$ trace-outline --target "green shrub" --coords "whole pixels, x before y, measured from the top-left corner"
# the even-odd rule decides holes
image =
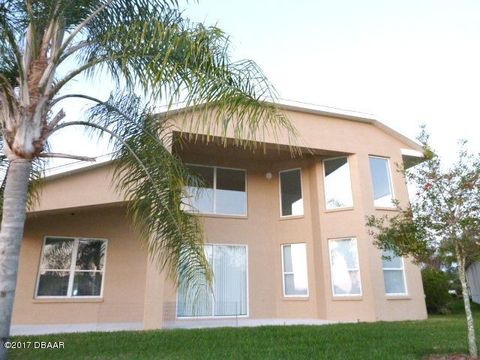
[[[423,284],[426,300],[427,311],[430,313],[445,314],[450,312],[449,306],[451,301],[451,296],[449,293],[449,278],[447,274],[439,270],[431,268],[426,268],[422,270],[422,276]]]

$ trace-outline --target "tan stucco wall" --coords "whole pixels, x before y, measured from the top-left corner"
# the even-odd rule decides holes
[[[374,209],[368,158],[368,154],[379,154],[390,157],[392,163],[401,161],[399,147],[380,148],[370,152],[360,149],[351,149],[360,153],[349,156],[354,202],[353,209],[326,212],[324,202],[323,175],[323,163],[318,157],[288,160],[259,160],[255,161],[209,154],[205,156],[195,147],[184,150],[183,157],[185,162],[247,169],[248,215],[243,219],[235,219],[216,216],[203,216],[208,243],[248,244],[249,272],[249,315],[253,318],[316,318],[332,320],[358,320],[363,321],[413,319],[421,319],[426,317],[424,298],[419,269],[406,260],[408,296],[389,298],[384,293],[381,252],[374,247],[365,227],[366,215],[372,213],[394,213],[390,211]],[[357,297],[334,297],[331,288],[328,239],[355,237],[357,241],[363,294]],[[281,244],[306,242],[310,294],[308,298],[288,298],[283,296],[282,281]],[[279,212],[279,170],[302,168],[302,181],[304,197],[304,217],[281,219]],[[406,188],[401,176],[391,168],[396,196],[405,203],[407,196]],[[166,290],[166,320],[174,320],[175,289],[170,285]],[[270,171],[274,177],[269,181],[264,175]],[[370,143],[375,142],[374,136],[363,140]]]
[[[27,324],[64,324],[87,323],[116,323],[143,322],[145,284],[146,254],[135,234],[130,227],[125,217],[125,209],[121,207],[110,207],[106,208],[73,211],[66,213],[32,216],[27,220],[25,236],[22,244],[17,288],[12,321],[14,325]],[[104,291],[102,300],[35,299],[35,289],[43,240],[46,235],[55,236],[86,237],[107,239],[107,255],[105,269]]]
[[[401,149],[409,146],[370,124],[291,111],[289,115],[301,134],[300,143],[323,151],[291,159],[288,153],[270,149],[266,154],[257,148],[255,153],[245,150],[220,147],[198,143],[175,149],[186,162],[240,168],[247,170],[248,215],[244,218],[209,216],[203,216],[208,243],[248,244],[249,317],[255,319],[278,318],[314,318],[332,320],[359,320],[364,321],[414,319],[426,318],[424,298],[419,268],[406,260],[408,296],[393,298],[385,297],[380,251],[374,247],[365,227],[366,216],[370,214],[393,214],[392,210],[374,209],[368,154],[389,157],[395,197],[404,205],[408,198],[404,178],[394,169],[402,161]],[[106,204],[118,204],[123,200],[110,188],[111,165],[48,180],[40,204],[35,210],[40,216],[28,220],[25,239],[22,249],[19,285],[15,305],[14,324],[36,324],[58,322],[129,322],[144,321],[145,328],[155,328],[175,319],[176,292],[171,283],[158,276],[153,265],[146,260],[146,256],[124,218],[122,208],[101,208]],[[104,237],[109,239],[104,298],[102,302],[70,303],[38,303],[33,298],[42,238],[45,234]],[[331,291],[328,239],[354,237],[357,241],[363,294],[358,298],[334,298]],[[354,204],[352,209],[337,211],[325,211],[322,154],[348,153]],[[284,298],[282,286],[281,244],[304,242],[307,246],[309,297],[305,299]],[[279,171],[301,167],[304,199],[304,217],[281,219],[279,212]],[[264,176],[269,171],[274,175],[270,181]],[[75,217],[67,214],[65,208],[76,212]],[[132,303],[131,308],[125,309],[125,303]]]
[[[112,185],[113,168],[111,164],[107,164],[102,166],[92,168],[87,170],[83,169],[73,171],[71,174],[61,174],[53,176],[42,184],[41,195],[38,202],[35,203],[32,212],[41,212],[56,211],[66,209],[71,209],[94,206],[104,206],[107,204],[119,204],[124,200]]]

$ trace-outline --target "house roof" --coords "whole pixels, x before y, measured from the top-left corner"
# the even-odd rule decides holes
[[[276,103],[267,102],[283,110],[297,112],[301,112],[316,115],[324,116],[370,124],[397,139],[401,142],[410,147],[410,149],[404,149],[408,156],[423,157],[423,148],[419,143],[409,138],[385,124],[380,120],[375,115],[351,110],[342,109],[326,106],[312,104],[288,100],[282,100]],[[182,112],[186,112],[194,107],[174,106],[167,110],[166,108],[159,108],[159,116],[164,115],[173,116]],[[201,107],[203,105],[199,105],[197,108]]]
[[[276,105],[281,109],[288,111],[293,111],[313,114],[316,115],[326,116],[353,121],[370,124],[378,128],[412,148],[404,150],[412,150],[421,152],[416,156],[423,157],[423,148],[420,144],[381,122],[377,117],[372,114],[323,106],[289,101],[284,101]],[[414,155],[411,151],[409,155]]]
[[[276,104],[281,110],[306,113],[310,114],[330,117],[352,121],[369,124],[374,126],[393,137],[409,147],[401,149],[403,157],[408,167],[412,166],[423,160],[423,149],[420,144],[381,122],[378,118],[371,114],[348,110],[291,101],[282,101]],[[52,178],[69,175],[77,172],[95,168],[96,167],[103,166],[112,162],[112,154],[107,154],[97,158],[94,164],[78,161],[48,169],[45,174],[45,178]],[[172,109],[160,111],[158,115],[164,115],[173,116],[181,112],[189,111],[189,107],[178,106]]]

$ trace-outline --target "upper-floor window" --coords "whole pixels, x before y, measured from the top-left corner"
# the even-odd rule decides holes
[[[307,268],[306,247],[306,243],[299,243],[295,244],[288,244],[282,245],[282,254],[283,282],[284,296],[288,297],[299,296],[303,297],[308,296],[308,279]]]
[[[304,214],[303,203],[303,199],[301,177],[301,169],[294,169],[292,170],[286,170],[280,172],[280,184],[281,206],[281,216],[285,217],[288,216],[301,216]]]
[[[332,290],[334,296],[346,296],[361,295],[362,291],[359,265],[357,247],[357,243],[355,238],[349,238],[345,239],[335,239],[329,240],[329,245],[331,272]]]
[[[372,182],[373,186],[374,198],[374,205],[377,207],[394,207],[394,202],[393,204],[394,196],[393,187],[391,177],[389,163],[388,159],[379,157],[370,156],[369,159]]]
[[[351,207],[353,206],[350,172],[349,165],[347,157],[340,157],[324,160],[325,197],[326,201],[326,210]]]
[[[46,237],[43,246],[38,278],[36,296],[39,297],[101,297],[104,275],[107,241],[102,239],[71,238],[65,237]]]
[[[383,273],[384,277],[385,293],[388,295],[405,295],[407,292],[403,258],[395,255],[392,251],[383,251],[382,255]]]
[[[187,165],[203,182],[200,187],[195,187],[189,186],[187,190],[190,196],[188,202],[192,209],[201,213],[212,214],[237,215],[247,215],[246,170],[196,165]]]

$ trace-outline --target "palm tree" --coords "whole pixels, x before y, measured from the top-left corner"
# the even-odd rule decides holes
[[[111,142],[114,152],[117,188],[128,200],[128,211],[146,242],[151,256],[177,281],[181,278],[193,279],[200,272],[209,276],[208,265],[202,250],[202,233],[197,217],[183,211],[181,206],[185,184],[198,181],[169,150],[171,140],[167,118],[152,114],[152,106],[161,102],[170,106],[181,101],[190,112],[196,112],[195,126],[233,128],[235,137],[245,145],[255,143],[258,134],[286,129],[290,134],[293,130],[286,118],[268,100],[275,100],[275,92],[258,67],[251,61],[232,62],[229,57],[228,40],[219,28],[192,23],[183,17],[176,0],[0,0],[0,113],[3,153],[2,164],[6,170],[0,239],[0,339],[8,339],[15,290],[19,255],[30,191],[48,159],[54,157],[93,160],[77,154],[63,154],[50,151],[49,136],[71,126],[84,127],[97,136],[106,136]],[[75,80],[82,76],[95,76],[99,74],[110,77],[116,89],[105,102],[75,90]],[[79,98],[90,101],[92,105],[79,121],[69,121],[63,108],[64,99]],[[0,360],[7,355],[0,350]]]

